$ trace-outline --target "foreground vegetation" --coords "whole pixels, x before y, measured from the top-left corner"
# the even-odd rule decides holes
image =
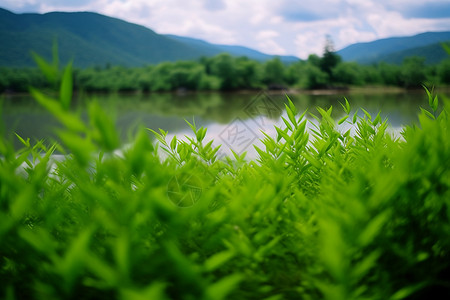
[[[185,90],[225,90],[275,88],[285,88],[289,87],[307,89],[340,88],[350,86],[379,85],[412,88],[420,87],[423,82],[445,85],[450,85],[450,58],[437,65],[425,65],[425,58],[413,57],[405,59],[401,65],[381,63],[374,65],[362,65],[352,62],[342,62],[341,58],[334,52],[331,41],[325,47],[323,56],[310,55],[307,61],[299,61],[289,65],[284,65],[278,57],[263,63],[243,57],[233,57],[227,54],[223,54],[210,58],[203,58],[198,61],[190,61],[168,62],[142,67],[129,68],[117,66],[108,66],[75,70],[74,75],[75,89],[91,92],[134,91],[151,92]],[[49,88],[48,83],[36,69],[22,69],[0,68],[0,91],[27,92],[30,86],[42,88]]]
[[[422,110],[419,126],[406,127],[400,139],[387,134],[388,122],[365,112],[363,117],[357,116],[345,99],[342,106],[347,115],[337,122],[331,118],[331,109],[317,108],[316,122],[308,122],[290,101],[286,108],[285,128],[276,128],[277,137],[266,136],[257,161],[245,161],[245,156],[236,154],[233,159],[217,160],[218,149],[203,141],[208,130],[191,125],[194,136],[186,141],[175,138],[166,141],[167,132],[139,131],[130,145],[117,152],[120,147],[118,135],[109,116],[94,102],[89,105],[89,122],[84,122],[70,108],[72,93],[72,75],[70,65],[63,71],[58,100],[33,89],[32,95],[66,127],[59,131],[60,145],[47,146],[43,140],[35,143],[19,136],[24,148],[16,151],[6,138],[0,139],[0,297],[7,299],[352,299],[427,299],[450,296],[450,191],[449,101],[438,109],[438,98],[428,91],[430,110]],[[40,61],[41,68],[54,85],[59,79],[57,65]],[[56,162],[52,153],[57,149],[67,154],[65,159]],[[156,136],[159,146],[151,142],[150,135]],[[163,159],[160,149],[167,152]]]

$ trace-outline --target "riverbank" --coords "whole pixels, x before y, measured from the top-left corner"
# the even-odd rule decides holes
[[[294,88],[272,89],[244,89],[224,91],[218,90],[203,90],[197,91],[180,89],[175,91],[144,92],[140,90],[124,91],[86,91],[74,90],[74,98],[93,97],[99,96],[104,97],[114,95],[129,96],[134,96],[139,95],[143,96],[160,95],[170,95],[183,96],[219,94],[230,95],[255,95],[262,92],[273,95],[335,95],[386,94],[413,93],[424,93],[423,87],[411,88],[405,88],[392,86],[376,85],[369,85],[367,86],[358,86],[334,88],[322,89],[308,89]],[[0,99],[7,99],[29,97],[30,93],[24,92],[5,91],[0,94]],[[435,93],[442,94],[450,94],[450,85],[434,86]],[[429,86],[430,90],[434,88]]]

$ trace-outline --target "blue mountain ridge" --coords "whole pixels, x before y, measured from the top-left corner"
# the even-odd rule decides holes
[[[399,63],[404,58],[408,56],[423,56],[428,59],[430,63],[435,63],[447,57],[444,50],[439,51],[440,43],[450,41],[450,32],[426,32],[417,35],[405,37],[395,37],[376,40],[371,42],[359,43],[353,44],[336,52],[342,57],[343,61],[354,61],[365,64],[374,63],[382,61]],[[427,46],[435,45],[432,47],[427,47]]]

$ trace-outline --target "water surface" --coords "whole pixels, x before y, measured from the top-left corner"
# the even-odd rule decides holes
[[[287,117],[284,107],[288,95],[301,113],[305,110],[317,114],[316,106],[326,109],[333,105],[333,118],[338,119],[345,115],[339,103],[343,103],[346,96],[355,112],[360,106],[375,116],[380,111],[383,118],[388,118],[392,132],[399,132],[402,126],[416,122],[420,106],[428,107],[426,91],[395,91],[373,90],[369,92],[363,90],[359,92],[344,91],[336,93],[299,93],[259,91],[232,93],[207,92],[197,93],[125,94],[93,95],[78,95],[73,106],[84,116],[87,101],[98,101],[105,110],[116,120],[116,124],[124,143],[128,142],[139,125],[156,130],[160,128],[169,132],[169,137],[191,135],[191,131],[185,120],[196,123],[197,127],[204,126],[208,128],[206,140],[215,139],[214,145],[223,145],[223,154],[230,154],[229,147],[239,154],[247,150],[250,158],[254,158],[256,153],[251,145],[260,145],[259,139],[264,137],[263,132],[275,137],[274,125],[284,127],[281,116]],[[13,133],[36,140],[44,139],[48,140],[57,139],[53,129],[58,128],[58,122],[32,99],[27,95],[4,97],[2,114],[7,136],[13,139]]]

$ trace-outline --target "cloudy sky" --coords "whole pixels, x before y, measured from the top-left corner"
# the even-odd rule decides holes
[[[450,31],[450,0],[301,0],[297,1],[287,0],[0,0],[0,7],[11,10],[16,13],[31,12],[43,13],[53,11],[89,11],[96,12],[146,26],[159,33],[167,33],[198,38],[214,43],[241,45],[256,49],[269,54],[293,55],[306,59],[310,53],[322,54],[326,35],[330,35],[338,50],[352,43],[371,41],[376,39],[394,36],[406,36],[428,31]]]

